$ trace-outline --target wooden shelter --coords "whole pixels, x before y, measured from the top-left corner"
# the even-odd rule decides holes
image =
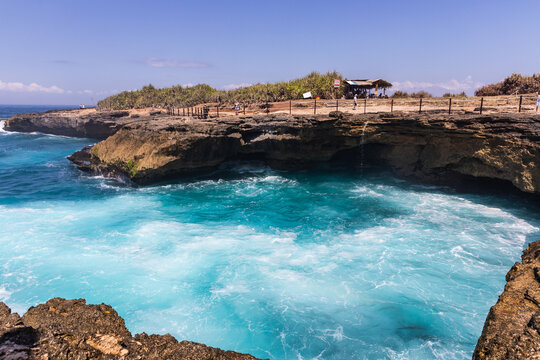
[[[392,87],[392,84],[382,79],[377,79],[369,80],[366,79],[362,80],[344,80],[344,92],[345,98],[353,98],[355,94],[359,97],[363,98],[366,97],[377,97],[379,94],[379,90],[382,89],[383,93],[379,96],[386,96],[386,89]],[[374,94],[370,93],[373,88],[374,90]]]

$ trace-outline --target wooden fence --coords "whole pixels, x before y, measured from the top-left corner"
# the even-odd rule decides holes
[[[235,110],[231,105],[212,103],[189,107],[171,107],[166,110],[169,115],[182,116],[193,118],[211,118],[224,116],[278,113],[284,113],[292,115],[309,114],[326,114],[336,110],[358,114],[367,113],[392,113],[396,112],[439,113],[455,114],[460,113],[476,113],[480,114],[493,113],[538,113],[537,99],[536,95],[519,95],[515,96],[478,97],[424,98],[413,99],[409,98],[390,98],[358,99],[355,107],[354,100],[339,99],[335,100],[318,100],[314,99],[302,100],[293,100],[282,102],[272,102],[248,104],[240,104],[239,110]]]

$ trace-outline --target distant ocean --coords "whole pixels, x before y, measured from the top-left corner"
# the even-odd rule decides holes
[[[97,140],[0,131],[0,299],[19,312],[53,297],[86,298],[89,303],[109,303],[119,312],[132,332],[170,333],[177,337],[272,359],[470,359],[488,311],[504,288],[505,276],[528,242],[540,239],[540,205],[513,195],[479,195],[461,194],[445,188],[421,186],[397,179],[385,172],[366,169],[360,171],[354,165],[302,171],[277,171],[256,163],[231,163],[210,174],[146,187],[136,187],[79,172],[65,157]],[[16,113],[74,107],[58,106],[0,106],[0,117],[8,117]]]
[[[80,105],[0,105],[0,119],[4,118],[8,118],[16,114],[27,113],[39,112],[43,112],[51,110],[74,109],[78,108]]]

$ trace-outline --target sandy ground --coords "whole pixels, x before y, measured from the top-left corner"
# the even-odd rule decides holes
[[[364,113],[397,112],[420,112],[420,99],[408,99],[367,99],[358,99],[358,106],[354,108],[353,100],[339,99],[337,110],[360,114]],[[310,99],[269,103],[271,113],[290,113],[299,115],[318,114],[327,114],[336,110],[336,100],[317,100]],[[483,113],[518,112],[519,108],[520,96],[498,96],[496,97],[484,97],[483,104]],[[479,112],[483,100],[479,97],[469,97],[465,98],[451,98],[451,113],[474,112]],[[450,98],[423,98],[421,111],[434,111],[449,112]],[[527,113],[536,113],[536,94],[523,95],[521,107],[521,111]],[[60,115],[72,117],[94,113],[98,110],[94,108],[65,111],[61,111]],[[251,104],[246,107],[245,114],[261,114],[265,114],[264,104]],[[152,112],[160,110],[167,114],[167,109],[149,108],[127,110],[131,115],[136,114],[141,116],[148,115]],[[222,106],[219,110],[219,116],[227,116],[236,114],[233,106]],[[209,116],[218,116],[217,103],[208,103],[210,109]],[[176,108],[173,112],[180,115],[187,114],[188,109]],[[239,115],[244,114],[244,110],[242,106]],[[204,105],[193,107],[201,109]]]

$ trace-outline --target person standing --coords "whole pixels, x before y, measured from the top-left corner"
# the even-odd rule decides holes
[[[236,115],[238,115],[240,109],[240,105],[238,101],[236,99],[234,106],[234,110],[235,108]]]
[[[540,91],[539,91],[537,96],[536,109],[536,113],[538,113],[538,109],[540,106]]]
[[[354,105],[353,110],[356,110],[357,104],[357,95],[356,93],[354,94],[353,103]]]

